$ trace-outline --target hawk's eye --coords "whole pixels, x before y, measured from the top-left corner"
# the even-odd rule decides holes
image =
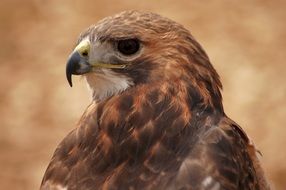
[[[117,44],[117,47],[118,51],[124,55],[130,55],[134,54],[139,50],[140,46],[140,44],[138,40],[136,39],[126,39],[124,40],[119,40]]]

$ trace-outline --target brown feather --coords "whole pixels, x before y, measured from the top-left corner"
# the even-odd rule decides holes
[[[119,73],[128,76],[134,80],[134,86],[101,102],[93,102],[81,118],[77,128],[64,139],[56,150],[44,176],[41,189],[55,189],[59,186],[66,187],[70,190],[81,189],[175,189],[269,189],[255,153],[256,151],[253,145],[240,127],[224,115],[220,90],[222,86],[218,75],[212,66],[205,52],[186,29],[172,21],[155,14],[130,11],[100,21],[98,25],[90,28],[81,35],[80,39],[87,35],[99,37],[101,41],[128,36],[136,36],[145,43],[149,43],[149,49],[130,66],[125,70],[114,70]]]

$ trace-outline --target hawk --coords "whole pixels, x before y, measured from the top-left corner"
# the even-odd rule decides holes
[[[139,189],[154,190],[228,190],[269,189],[257,156],[257,151],[252,142],[239,125],[226,116],[223,109],[221,92],[222,84],[206,53],[190,32],[181,25],[171,20],[150,12],[130,11],[125,11],[114,16],[105,18],[87,29],[81,34],[74,50],[67,61],[66,76],[68,81],[72,87],[72,75],[83,75],[92,91],[92,102],[83,115],[75,129],[65,137],[56,150],[42,180],[41,190],[135,190]]]

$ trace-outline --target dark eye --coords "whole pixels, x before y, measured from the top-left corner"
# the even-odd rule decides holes
[[[134,54],[139,50],[140,46],[140,44],[138,40],[136,39],[128,39],[124,40],[119,40],[117,46],[118,51],[124,55],[130,55]]]

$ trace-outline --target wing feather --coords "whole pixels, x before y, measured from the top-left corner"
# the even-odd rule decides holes
[[[187,187],[195,189],[203,189],[207,190],[224,189],[270,189],[266,181],[259,162],[256,155],[249,151],[256,151],[246,135],[240,127],[232,121],[226,118],[220,122],[218,126],[213,126],[208,130],[203,132],[200,139],[184,161],[183,162],[177,175],[175,184],[178,186]]]

